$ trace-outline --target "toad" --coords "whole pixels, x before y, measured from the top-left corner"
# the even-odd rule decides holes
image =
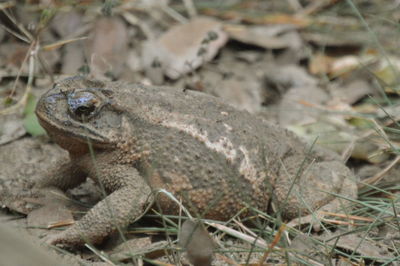
[[[56,171],[36,182],[36,188],[53,187],[66,190],[77,186],[89,177],[99,184],[107,195],[72,226],[48,239],[50,244],[81,245],[87,241],[97,244],[118,228],[122,228],[140,218],[153,201],[163,214],[178,214],[179,205],[163,193],[156,193],[162,189],[169,192],[182,202],[196,216],[218,220],[227,220],[240,211],[244,216],[249,207],[267,211],[271,205],[287,220],[307,215],[317,210],[331,210],[342,205],[338,201],[343,197],[352,199],[356,197],[357,190],[353,174],[335,154],[317,147],[310,148],[290,132],[244,111],[239,111],[212,96],[198,92],[166,87],[158,87],[118,82],[102,82],[80,77],[72,77],[61,81],[41,97],[36,108],[36,113],[41,124],[53,140],[70,153],[70,161],[56,167]]]

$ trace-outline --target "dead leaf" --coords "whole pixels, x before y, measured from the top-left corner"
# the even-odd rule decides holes
[[[0,116],[0,145],[8,143],[21,137],[26,134],[26,130],[25,130],[22,117],[19,116],[14,114],[12,115],[4,115]]]
[[[292,25],[279,24],[281,25],[250,26],[238,25],[225,25],[224,30],[228,33],[230,38],[244,43],[258,46],[263,48],[270,49],[280,49],[287,48],[298,49],[302,46],[302,42],[298,33],[294,31],[295,27]]]
[[[317,121],[322,115],[325,111],[315,107],[322,105],[329,99],[327,93],[320,88],[315,86],[299,86],[299,87],[291,87],[283,97],[279,105],[279,116],[278,116],[280,125],[286,127],[298,125],[305,125]]]
[[[342,124],[343,125],[338,125],[329,120],[329,115],[319,117],[318,121],[304,125],[292,125],[288,127],[291,130],[311,144],[315,142],[319,145],[328,149],[336,152],[339,154],[343,154],[347,149],[351,148],[351,157],[357,159],[364,160],[373,163],[380,163],[388,159],[390,155],[382,149],[382,145],[385,145],[385,141],[379,136],[371,136],[360,138],[360,132],[355,132],[350,125]]]
[[[349,46],[360,47],[368,41],[368,35],[363,31],[350,31],[340,30],[333,31],[331,27],[330,29],[318,29],[322,32],[302,32],[301,36],[305,41],[310,42],[319,46],[324,47],[329,46],[333,47],[338,46],[336,47]]]
[[[103,78],[107,75],[112,74],[114,77],[119,75],[122,71],[126,60],[126,56],[128,41],[127,29],[125,24],[117,17],[104,17],[98,19],[94,24],[92,33],[86,43],[86,53],[89,58],[87,59],[90,63],[90,73],[96,78]]]
[[[371,84],[366,81],[362,79],[356,79],[358,80],[351,81],[347,84],[330,86],[329,89],[334,101],[351,105],[363,98],[374,93],[374,89]]]
[[[197,17],[185,24],[175,26],[162,35],[159,39],[154,41],[150,40],[143,48],[142,58],[144,67],[149,71],[156,67],[161,67],[165,75],[172,79],[176,79],[183,75],[196,69],[206,62],[210,61],[218,52],[220,48],[224,46],[228,39],[227,35],[222,29],[222,24],[214,19],[203,17]]]
[[[334,57],[323,54],[317,54],[312,57],[309,65],[309,69],[310,73],[314,74],[323,75],[327,75],[332,79],[337,77],[344,76],[350,73],[359,68],[368,66],[377,61],[377,58],[373,56],[368,54],[360,55],[349,55],[338,57]]]
[[[50,27],[58,33],[61,37],[62,38],[67,38],[69,37],[76,32],[79,28],[83,26],[82,19],[83,17],[81,13],[77,11],[72,9],[71,11],[65,12],[61,11],[57,13],[53,19],[52,19]]]
[[[26,75],[28,72],[28,64],[26,64],[27,53],[28,53],[30,47],[29,45],[16,42],[8,42],[0,45],[0,67],[5,69],[9,75],[16,76],[19,72],[21,68],[21,73]],[[54,69],[55,65],[59,60],[59,53],[56,51],[40,51],[41,57],[49,69]],[[40,67],[35,68],[36,73],[39,71]]]
[[[230,75],[224,75],[224,73],[219,73],[212,69],[202,69],[199,73],[201,77],[198,82],[201,82],[202,91],[219,97],[225,100],[229,104],[241,110],[246,110],[252,113],[258,113],[264,100],[263,93],[264,89],[261,79],[257,77],[256,70],[257,67],[243,62],[235,62],[234,60],[226,58],[228,59],[221,59],[226,65],[230,65],[229,71]]]
[[[312,237],[306,235],[301,233],[300,233],[296,235],[296,236],[291,242],[289,248],[295,252],[295,253],[300,255],[302,254],[306,254],[310,257],[318,261],[323,261],[328,262],[328,260],[327,256],[323,253],[321,249],[317,244],[315,240],[313,241]]]
[[[1,265],[40,265],[44,266],[61,265],[71,265],[71,261],[66,262],[66,260],[62,259],[54,254],[43,248],[26,233],[18,232],[12,228],[4,225],[0,225],[0,236],[1,234],[0,249]]]
[[[271,64],[265,72],[265,78],[268,82],[273,84],[277,87],[282,88],[282,87],[288,89],[292,87],[311,86],[317,86],[317,80],[306,72],[304,69],[299,66],[294,64],[281,66],[277,67],[278,66]]]
[[[171,244],[166,241],[160,241],[152,243],[150,237],[144,237],[142,238],[137,238],[128,240],[119,245],[111,251],[111,259],[114,261],[124,261],[135,256],[144,255],[148,258],[155,259],[165,255],[165,248]]]
[[[380,60],[378,65],[374,71],[373,69],[373,72],[376,76],[378,80],[384,88],[386,92],[392,93],[394,92],[398,94],[399,94],[399,76],[398,74],[400,70],[400,59],[397,57],[392,56],[389,58]]]
[[[197,220],[187,220],[183,223],[179,233],[179,244],[187,253],[189,260],[192,264],[196,266],[207,265],[211,265],[213,257],[214,243],[212,239],[205,228],[202,222]]]
[[[34,210],[28,214],[27,218],[27,222],[28,226],[32,227],[43,228],[47,228],[49,229],[55,227],[66,225],[70,225],[74,223],[74,219],[71,212],[66,208],[66,206],[58,202],[56,203],[49,203],[39,208]]]
[[[329,73],[331,66],[332,63],[334,59],[331,57],[324,54],[318,53],[309,58],[311,59],[310,60],[308,68],[311,74],[316,75],[321,75]]]
[[[327,244],[334,245],[341,248],[345,249],[360,255],[364,257],[372,257],[378,260],[381,259],[386,260],[390,260],[390,256],[388,250],[381,245],[377,245],[373,242],[368,240],[364,237],[361,237],[354,234],[344,234],[340,236],[342,232],[338,231],[334,235],[326,233],[318,237],[317,238],[323,241]]]
[[[82,29],[84,25],[82,21],[82,14],[74,10],[67,12],[60,12],[56,14],[51,23],[51,27],[66,41],[76,40],[78,36],[76,35],[78,31]],[[66,44],[63,48],[63,55],[61,67],[61,73],[66,74],[76,74],[78,70],[84,63],[84,52],[83,45],[80,41]]]

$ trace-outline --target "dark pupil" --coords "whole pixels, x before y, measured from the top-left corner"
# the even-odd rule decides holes
[[[95,106],[93,105],[89,105],[91,106],[79,106],[75,111],[75,115],[79,117],[85,116],[89,116],[91,114],[95,111]]]
[[[83,91],[79,92],[73,92],[68,95],[68,104],[69,112],[77,119],[82,121],[85,119],[89,118],[94,115],[99,105],[99,99],[93,93],[86,91]]]

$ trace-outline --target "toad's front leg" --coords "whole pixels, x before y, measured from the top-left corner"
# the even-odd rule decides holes
[[[98,166],[98,182],[102,182],[106,190],[111,192],[108,196],[96,204],[87,214],[68,229],[56,235],[48,237],[46,241],[49,244],[64,244],[68,246],[78,246],[87,243],[99,243],[107,236],[119,228],[123,228],[137,219],[144,213],[146,208],[151,201],[151,189],[135,168],[125,165],[112,166],[117,170],[110,171],[110,168],[104,172],[113,174],[105,176],[102,169],[107,169],[106,165]]]

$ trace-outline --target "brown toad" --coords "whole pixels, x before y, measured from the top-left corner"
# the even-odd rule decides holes
[[[97,243],[119,227],[123,227],[139,218],[145,211],[149,201],[155,196],[154,192],[162,188],[182,199],[184,205],[194,213],[206,218],[227,220],[244,208],[250,206],[266,211],[271,200],[286,219],[304,216],[317,209],[329,210],[338,206],[337,193],[349,198],[355,198],[357,190],[352,173],[335,155],[327,151],[316,148],[311,151],[299,139],[289,132],[245,112],[239,111],[223,103],[217,98],[197,92],[169,88],[146,86],[138,84],[105,83],[80,77],[74,77],[60,81],[40,99],[36,111],[41,124],[53,140],[70,153],[71,161],[59,167],[58,172],[42,179],[37,183],[37,187],[55,186],[64,190],[77,186],[88,176],[102,185],[109,196],[97,204],[80,220],[68,229],[49,239],[49,243],[63,243],[69,245],[79,245],[87,241]],[[156,200],[164,213],[177,213],[179,206],[162,193]],[[94,152],[89,152],[90,144]]]

